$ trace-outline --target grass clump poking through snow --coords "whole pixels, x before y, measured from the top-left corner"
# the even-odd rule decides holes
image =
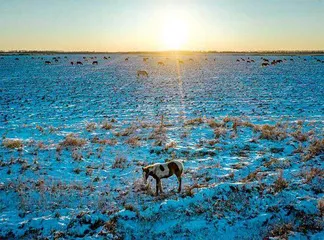
[[[113,169],[119,168],[122,169],[126,168],[127,164],[127,159],[125,157],[121,156],[117,156],[115,159],[115,160],[112,166]]]
[[[203,118],[199,117],[200,118],[196,118],[185,121],[184,125],[186,126],[193,125],[198,125],[204,123],[204,122]]]
[[[317,140],[315,141],[308,147],[307,152],[303,159],[305,161],[307,161],[319,155],[324,153],[324,139],[320,139],[322,140]]]
[[[128,144],[133,147],[139,146],[141,145],[140,142],[140,137],[136,136],[134,136],[129,138],[124,142],[127,144]]]
[[[102,129],[108,130],[112,129],[113,125],[109,122],[108,121],[104,121],[101,126]]]
[[[97,127],[96,123],[92,122],[90,122],[86,124],[86,129],[89,133],[90,132],[94,131]]]
[[[81,147],[85,145],[86,144],[86,140],[84,139],[75,137],[73,134],[69,134],[71,135],[67,135],[64,140],[60,143],[59,144],[60,146],[65,147]]]
[[[255,128],[256,131],[260,131],[261,132],[260,139],[273,140],[282,140],[286,138],[287,136],[286,132],[283,129],[278,126],[273,126],[266,124],[260,127]]]
[[[280,169],[278,177],[274,183],[274,190],[275,192],[279,192],[288,187],[288,183],[283,177],[283,171],[281,170]]]
[[[19,139],[4,139],[2,143],[3,146],[10,149],[22,148],[23,146],[23,142]]]

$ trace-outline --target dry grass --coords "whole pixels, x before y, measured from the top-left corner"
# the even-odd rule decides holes
[[[290,223],[285,223],[287,224],[275,225],[273,228],[270,232],[270,236],[272,237],[276,237],[280,239],[288,239],[288,237],[291,231],[293,231],[293,225]]]
[[[324,198],[320,199],[319,198],[317,206],[319,210],[322,217],[324,216]]]
[[[112,146],[117,144],[117,140],[115,139],[99,139],[99,137],[95,136],[97,137],[95,137],[90,141],[93,143],[104,145],[108,145]]]
[[[140,140],[141,140],[140,137],[136,136],[134,136],[129,138],[124,142],[127,144],[133,147],[139,146],[141,145]]]
[[[172,148],[173,149],[177,147],[177,143],[173,141],[170,142],[165,145],[165,150],[167,150]]]
[[[204,123],[204,122],[203,118],[199,117],[200,118],[196,118],[185,121],[184,126],[195,125],[199,125],[203,123]]]
[[[243,182],[249,182],[255,180],[256,180],[257,176],[260,171],[260,169],[256,169],[255,171],[250,173],[246,178],[242,179]]]
[[[224,124],[223,123],[219,123],[217,122],[213,119],[209,119],[208,118],[207,123],[209,126],[210,127],[214,129],[220,127],[224,127]]]
[[[292,138],[293,137],[298,141],[302,142],[306,142],[308,139],[309,135],[301,132],[302,131],[298,130],[296,131],[291,133]]]
[[[124,157],[120,156],[116,156],[115,160],[112,166],[113,169],[118,168],[122,169],[126,168],[127,163],[127,159]]]
[[[137,129],[138,128],[134,125],[133,125],[129,127],[128,127],[125,129],[123,131],[114,133],[114,135],[118,137],[123,136],[129,136],[134,133]]]
[[[102,129],[109,130],[113,128],[113,126],[110,122],[106,121],[104,121],[101,126]]]
[[[215,128],[214,131],[214,135],[216,139],[220,138],[221,136],[225,136],[227,132],[227,129],[223,127],[217,127],[219,128]]]
[[[319,155],[324,153],[324,139],[320,139],[322,140],[316,140],[312,143],[311,144],[308,148],[306,152],[306,154],[303,158],[304,161],[307,161]]]
[[[36,125],[36,129],[43,133],[44,132],[44,128],[38,125]]]
[[[90,123],[86,123],[86,129],[89,133],[90,132],[94,131],[97,127],[96,123],[92,122],[88,122]]]
[[[23,143],[22,140],[18,139],[11,139],[7,138],[9,139],[5,139],[2,141],[2,145],[7,148],[12,149],[22,148],[23,147]]]
[[[304,175],[305,181],[303,182],[308,183],[309,183],[317,176],[323,176],[324,174],[324,170],[322,170],[318,168],[311,168],[310,170],[303,173],[302,175]]]
[[[67,135],[63,141],[59,143],[60,146],[65,147],[81,147],[85,145],[86,144],[86,140],[84,139],[75,137],[73,134],[68,134],[70,135]]]
[[[283,177],[283,172],[284,171],[280,170],[278,176],[278,177],[274,183],[274,190],[275,192],[279,192],[288,187],[288,183]]]
[[[261,132],[260,139],[275,140],[282,140],[286,138],[287,136],[287,134],[285,130],[279,126],[273,126],[266,124],[258,127],[256,124],[254,130],[260,132]]]

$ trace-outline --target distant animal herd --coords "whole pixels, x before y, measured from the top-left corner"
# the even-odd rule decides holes
[[[285,62],[289,62],[287,61],[293,62],[295,61],[293,57],[287,58],[287,57],[280,59],[275,59],[271,61],[267,58],[261,57],[261,67],[265,67],[272,66]],[[92,56],[88,57],[84,56],[82,57],[83,61],[70,61],[70,65],[74,66],[75,65],[83,65],[85,61],[86,62],[89,62],[89,60],[92,65],[98,65],[99,61],[96,56]],[[237,64],[238,63],[243,63],[243,62],[251,64],[256,62],[256,60],[249,57],[243,58],[245,57],[241,57],[236,59]],[[61,59],[60,55],[56,57],[52,57],[51,62],[50,60],[46,60],[44,61],[45,65],[52,65],[52,63],[58,63]],[[149,75],[147,71],[143,70],[138,70],[137,73],[137,77],[149,77]],[[324,63],[324,60],[319,59],[315,56],[312,57],[314,58],[310,59],[303,58],[303,61],[307,61],[314,60],[320,63]],[[165,62],[163,61],[158,61],[157,64],[159,66],[165,66]],[[109,56],[103,56],[102,59],[106,61],[112,58]],[[185,62],[181,59],[177,59],[177,63],[180,64],[184,64]],[[148,57],[143,57],[143,62],[147,62],[150,58]],[[196,61],[192,58],[187,59],[190,63]],[[124,62],[128,62],[130,58],[126,57]],[[14,59],[19,62],[19,60],[18,56]],[[38,57],[38,59],[44,60],[44,58],[42,57]],[[210,60],[207,58],[205,58],[205,62],[206,61]],[[64,59],[67,59],[67,56],[64,56]],[[216,62],[216,58],[214,58],[213,61]],[[4,59],[4,57],[0,57],[0,59]],[[31,59],[35,59],[35,57],[31,57]],[[301,56],[298,56],[299,59],[301,59]],[[170,58],[166,58],[167,61]]]

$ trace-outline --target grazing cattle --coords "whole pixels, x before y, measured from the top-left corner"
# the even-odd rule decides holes
[[[143,76],[148,77],[149,76],[147,72],[144,70],[138,70],[137,73],[138,78],[139,76]]]
[[[269,66],[269,63],[262,63],[261,66],[264,67]]]
[[[125,57],[125,61],[128,61],[129,60],[128,56],[126,59]]]
[[[178,60],[179,65],[180,64],[183,64],[184,62],[182,60]]]
[[[107,60],[109,59],[105,56],[104,55],[103,59]]]
[[[191,57],[189,60],[190,61],[194,61]]]
[[[240,62],[240,60],[238,59],[235,61]]]
[[[83,65],[84,64],[80,61],[76,61],[78,62],[75,64],[79,65]]]
[[[256,61],[252,59],[251,62],[255,62]]]
[[[15,58],[15,60],[19,60],[19,58]]]
[[[94,61],[93,60],[92,65],[98,65],[98,61]]]
[[[71,61],[70,64],[73,65],[75,63]]]
[[[47,65],[51,64],[51,62],[49,61],[45,61],[46,66]]]
[[[265,62],[269,62],[269,60],[264,58],[263,61]]]
[[[165,163],[158,163],[150,165],[147,166],[142,168],[143,172],[144,183],[147,184],[147,180],[149,176],[152,176],[156,181],[156,195],[159,195],[159,190],[161,194],[163,191],[161,179],[171,177],[172,175],[176,175],[179,184],[178,187],[178,192],[181,192],[182,179],[182,175],[184,171],[184,168],[183,163],[177,160],[173,160]]]
[[[164,66],[165,64],[164,63],[160,61],[159,63],[158,61],[158,65],[160,65]]]
[[[144,57],[143,60],[145,63],[149,58],[148,57]]]

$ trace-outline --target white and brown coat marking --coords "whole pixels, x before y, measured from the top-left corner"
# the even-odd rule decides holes
[[[161,178],[167,178],[175,174],[177,178],[179,183],[178,190],[179,193],[181,190],[182,179],[181,179],[184,169],[183,163],[177,160],[173,160],[165,163],[158,163],[150,165],[147,166],[142,168],[143,172],[144,182],[147,183],[148,176],[152,176],[156,181],[156,195],[159,195],[159,189],[162,194],[163,192]]]

